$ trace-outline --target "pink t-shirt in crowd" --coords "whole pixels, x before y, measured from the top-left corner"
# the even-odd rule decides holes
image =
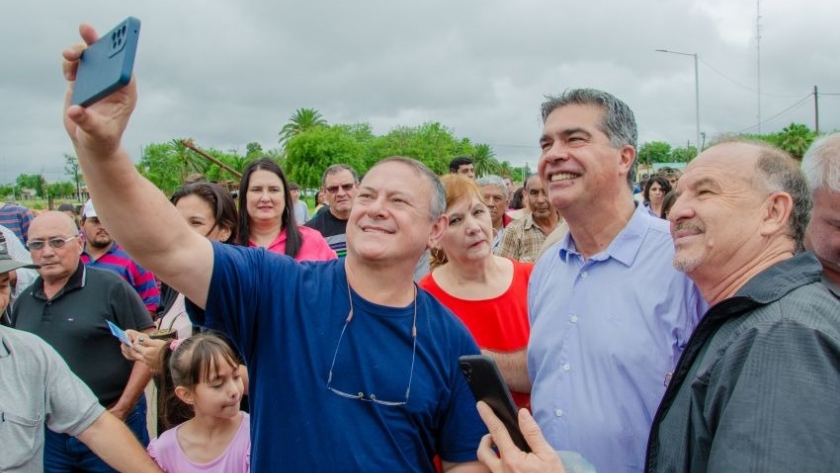
[[[192,462],[181,448],[177,438],[177,432],[180,426],[167,430],[158,438],[151,441],[147,449],[149,454],[165,473],[248,473],[250,469],[250,427],[249,414],[243,412],[241,423],[235,435],[225,450],[219,457],[208,463],[201,464]]]
[[[318,231],[304,226],[297,226],[302,236],[302,244],[299,252],[295,260],[299,262],[302,261],[325,261],[338,258],[336,254]],[[280,254],[285,254],[285,250],[287,238],[287,232],[285,227],[280,233],[266,248],[269,251]],[[249,246],[254,247],[258,246],[253,241],[249,241]]]

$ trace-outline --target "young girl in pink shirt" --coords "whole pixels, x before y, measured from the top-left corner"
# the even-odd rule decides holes
[[[172,341],[172,350],[163,350],[162,363],[174,386],[174,399],[164,402],[164,409],[191,408],[194,413],[193,418],[165,432],[148,445],[149,454],[166,473],[193,473],[206,472],[249,473],[250,447],[249,416],[239,408],[244,389],[240,362],[236,353],[226,341],[213,334],[203,333],[186,339]]]

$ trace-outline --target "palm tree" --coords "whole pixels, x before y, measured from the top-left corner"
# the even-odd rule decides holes
[[[283,126],[279,133],[279,142],[282,144],[297,135],[311,129],[322,126],[326,126],[327,122],[316,109],[300,108],[294,112],[290,119],[289,123]]]
[[[793,156],[796,160],[801,160],[803,156],[815,138],[815,133],[809,129],[806,125],[793,123],[784,129],[779,133],[779,141],[778,145]]]
[[[476,176],[480,176],[499,173],[500,166],[498,161],[496,160],[494,152],[490,146],[486,144],[476,144],[474,147],[474,152],[473,156]]]

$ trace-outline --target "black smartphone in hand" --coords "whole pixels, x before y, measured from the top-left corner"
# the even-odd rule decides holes
[[[131,78],[139,37],[140,21],[134,17],[129,17],[84,50],[80,58],[71,100],[71,104],[86,107],[105,97],[128,84]]]
[[[459,366],[473,394],[477,401],[484,401],[504,424],[513,442],[523,451],[530,452],[531,450],[519,428],[518,421],[518,411],[508,388],[501,375],[495,362],[491,357],[484,355],[467,355],[459,357]]]

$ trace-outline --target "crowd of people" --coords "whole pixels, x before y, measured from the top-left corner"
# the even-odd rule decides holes
[[[573,472],[834,471],[840,464],[833,448],[840,435],[840,411],[832,407],[840,381],[840,132],[817,139],[800,163],[772,145],[736,138],[719,140],[680,171],[668,169],[647,178],[635,196],[633,176],[638,134],[632,109],[610,93],[591,89],[570,89],[543,102],[539,169],[517,188],[503,176],[478,176],[470,156],[453,157],[448,175],[438,176],[415,159],[397,156],[382,159],[363,175],[339,162],[323,170],[316,209],[311,214],[296,185],[272,159],[255,159],[242,173],[237,204],[228,190],[198,178],[167,197],[139,174],[120,141],[138,97],[133,82],[88,108],[65,104],[65,123],[91,194],[78,222],[61,210],[33,214],[16,204],[0,208],[0,389],[0,472],[248,472],[314,471]],[[474,397],[458,363],[459,356],[477,354],[493,358],[519,410],[518,423],[531,451],[520,450],[495,412]],[[64,73],[71,89],[83,44],[64,51]],[[81,36],[90,45],[97,33],[83,25]]]

